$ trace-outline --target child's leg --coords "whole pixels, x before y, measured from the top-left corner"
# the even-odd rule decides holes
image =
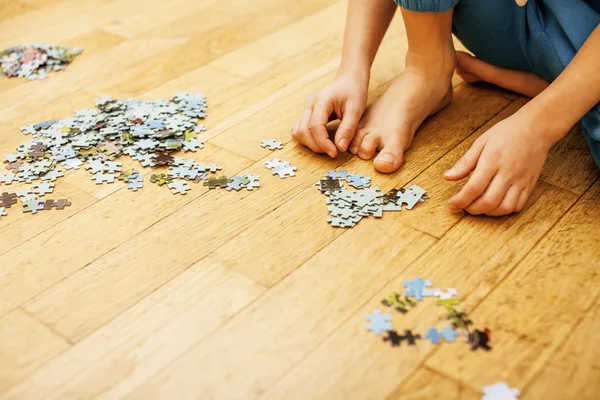
[[[458,72],[468,81],[483,80],[528,96],[534,97],[546,88],[550,82],[560,75],[592,32],[600,22],[600,0],[531,0],[523,7],[518,7],[515,3],[483,0],[461,0],[455,8],[453,31],[466,47],[476,55],[475,59],[466,54],[458,54]],[[596,161],[600,167],[600,105],[599,104],[580,120],[583,131]]]
[[[457,72],[463,79],[469,83],[474,83],[482,81],[490,83],[506,89],[532,98],[536,96],[549,86],[550,82],[532,73],[523,71],[512,70],[499,67],[472,56],[464,52],[457,52]]]
[[[410,145],[417,129],[427,117],[448,105],[452,97],[451,80],[456,63],[451,34],[452,24],[452,8],[454,2],[450,0],[447,8],[437,12],[419,12],[401,9],[407,31],[408,47],[405,72],[396,79],[383,96],[367,108],[359,124],[357,133],[350,147],[350,151],[364,159],[371,159],[377,150],[381,150],[374,162],[376,169],[382,172],[393,172],[399,168],[403,160],[403,153]],[[413,4],[417,8],[429,3],[431,11],[439,11],[438,5],[439,1],[430,1],[422,0]]]

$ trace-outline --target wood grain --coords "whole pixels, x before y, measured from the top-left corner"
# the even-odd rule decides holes
[[[522,399],[592,399],[600,388],[597,378],[599,343],[600,185],[598,169],[577,129],[553,148],[539,183],[523,213],[497,219],[450,213],[446,201],[465,184],[444,181],[442,174],[486,131],[521,108],[528,100],[488,85],[469,85],[454,76],[454,104],[427,120],[419,130],[399,172],[388,175],[375,172],[372,162],[345,154],[333,160],[292,142],[290,132],[310,96],[333,80],[339,64],[347,2],[339,0],[252,0],[6,0],[0,7],[0,48],[39,41],[85,48],[68,68],[44,81],[0,79],[0,156],[13,151],[25,138],[18,126],[70,115],[77,109],[92,107],[97,96],[167,98],[180,91],[200,91],[208,96],[206,148],[185,157],[222,164],[226,175],[249,173],[260,176],[260,190],[231,192],[196,186],[185,196],[173,196],[167,189],[149,183],[136,194],[119,184],[95,186],[86,170],[70,171],[58,183],[53,197],[67,197],[73,204],[64,210],[28,215],[14,207],[0,221],[0,399],[226,399],[479,399],[482,386],[504,380],[523,391]],[[495,339],[491,353],[471,352],[463,341],[435,346],[420,340],[416,346],[394,348],[365,329],[365,315],[383,307],[380,301],[392,291],[403,291],[403,281],[418,275],[441,287],[456,287],[463,306],[479,328],[490,327]],[[330,227],[324,197],[313,184],[333,167],[367,175],[384,191],[416,183],[427,190],[431,198],[414,209],[363,220],[351,230]],[[407,45],[402,18],[395,18],[378,54],[370,78],[369,103],[383,95],[397,75],[402,73]],[[444,312],[428,300],[405,315],[393,314],[393,328],[421,333],[431,326],[444,326]],[[265,159],[286,159],[298,167],[297,177],[280,179],[263,167]],[[259,146],[261,139],[283,140],[285,149],[272,152]],[[22,185],[0,186],[0,191],[17,191]],[[126,159],[125,166],[140,166]],[[141,168],[144,175],[156,170]]]

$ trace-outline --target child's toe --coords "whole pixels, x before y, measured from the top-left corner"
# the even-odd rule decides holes
[[[403,159],[403,149],[400,145],[396,144],[386,144],[383,148],[379,154],[374,161],[374,165],[377,170],[384,173],[390,173],[394,172],[399,169],[402,163]]]
[[[372,134],[367,134],[363,140],[358,152],[359,157],[363,159],[370,159],[374,156],[379,144],[379,139],[376,135]]]

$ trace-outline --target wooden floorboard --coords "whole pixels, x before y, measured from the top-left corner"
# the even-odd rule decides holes
[[[86,170],[69,171],[56,185],[56,196],[69,198],[73,204],[65,210],[30,216],[13,207],[0,221],[0,399],[252,399],[479,399],[482,386],[504,380],[523,391],[521,399],[594,399],[600,385],[596,384],[599,350],[600,187],[599,174],[578,128],[554,147],[538,185],[522,213],[497,219],[450,213],[445,203],[463,185],[442,180],[443,171],[452,166],[482,133],[519,110],[528,100],[488,85],[469,86],[454,76],[454,104],[424,122],[397,174],[378,174],[370,162],[345,154],[334,160],[312,153],[291,140],[290,132],[309,96],[333,80],[339,63],[347,2],[339,0],[302,0],[291,3],[277,0],[148,0],[6,0],[0,7],[0,48],[37,41],[85,48],[68,69],[40,82],[0,78],[0,156],[10,152],[26,139],[19,131],[19,126],[72,114],[74,110],[91,107],[98,96],[168,98],[180,91],[200,91],[208,96],[206,147],[185,157],[222,164],[224,174],[252,173],[261,177],[261,189],[233,193],[196,186],[184,197],[149,183],[136,194],[120,183],[96,186]],[[364,329],[364,318],[392,291],[402,291],[402,281],[420,275],[440,287],[457,287],[462,304],[478,328],[489,327],[495,336],[491,353],[471,352],[465,343],[392,347]],[[373,177],[373,185],[384,190],[414,184],[426,188],[431,198],[410,212],[386,213],[383,219],[364,219],[352,230],[335,229],[328,225],[325,198],[313,185],[325,172],[338,167]],[[379,52],[370,80],[369,102],[379,98],[403,69],[407,44],[402,21],[396,17]],[[405,315],[394,314],[394,327],[422,332],[444,320],[443,309],[425,301]],[[263,162],[276,156],[298,166],[297,176],[280,180],[264,168]],[[274,154],[258,145],[265,138],[281,139],[286,147]],[[24,185],[14,184],[1,190],[19,190]],[[140,166],[135,161],[125,160],[125,167]],[[140,168],[148,176],[154,169]]]

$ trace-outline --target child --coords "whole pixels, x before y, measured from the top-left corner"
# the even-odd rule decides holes
[[[600,0],[395,0],[401,8],[408,40],[405,71],[395,79],[385,94],[370,106],[366,107],[370,68],[378,48],[396,10],[393,0],[349,0],[349,4],[342,60],[335,82],[312,97],[292,132],[296,140],[316,152],[326,153],[332,158],[347,150],[366,160],[375,156],[374,167],[381,172],[390,173],[398,169],[417,129],[425,119],[448,105],[452,98],[451,78],[455,69],[468,82],[483,80],[534,98],[515,114],[485,132],[444,176],[447,180],[458,181],[472,174],[463,189],[448,202],[453,211],[465,210],[471,214],[503,215],[522,210],[538,180],[551,146],[563,137],[578,120],[596,162],[600,165],[600,9]],[[455,51],[451,36],[453,32],[476,57]],[[329,138],[326,125],[334,116],[342,120],[332,142]]]

